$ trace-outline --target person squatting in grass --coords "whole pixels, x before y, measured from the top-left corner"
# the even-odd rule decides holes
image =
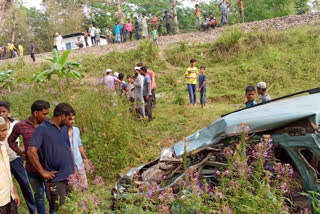
[[[44,121],[41,125],[36,128],[31,139],[27,154],[30,161],[33,166],[42,177],[47,180],[48,188],[49,186],[50,204],[50,213],[52,214],[57,212],[60,206],[64,204],[66,196],[71,192],[71,188],[68,184],[68,178],[72,175],[76,176],[77,172],[69,139],[68,130],[65,125],[67,125],[74,115],[74,110],[70,104],[64,103],[59,103],[54,110],[53,117]]]
[[[4,141],[5,141],[7,136],[8,130],[7,122],[6,121],[3,117],[0,117],[0,193],[1,191],[0,198],[0,213],[3,214],[17,214],[18,212],[16,207],[20,205],[20,199],[17,190],[14,185],[12,179],[10,169],[9,157],[7,153],[7,149]]]
[[[245,93],[247,101],[245,104],[245,108],[248,108],[253,106],[257,104],[255,100],[255,88],[252,86],[248,86],[245,91]]]
[[[44,178],[40,175],[32,165],[30,161],[32,154],[28,155],[28,159],[26,154],[27,154],[29,147],[30,142],[33,136],[34,130],[42,123],[48,118],[50,106],[48,102],[41,100],[37,100],[32,104],[31,109],[31,117],[22,121],[17,123],[13,128],[12,132],[8,139],[8,143],[11,149],[16,152],[19,157],[26,161],[25,167],[28,175],[28,179],[34,193],[34,197],[38,213],[39,214],[46,214],[45,201],[44,196],[47,191],[46,183]],[[18,136],[22,136],[24,148],[24,151],[21,150],[17,143]]]
[[[7,153],[9,157],[10,165],[11,172],[17,181],[20,187],[21,191],[23,195],[30,214],[33,214],[38,213],[37,210],[36,202],[33,196],[33,195],[29,182],[27,173],[25,169],[23,159],[17,155],[17,153],[12,150],[9,146],[8,142],[8,138],[12,132],[13,128],[19,121],[15,120],[10,117],[11,112],[10,109],[10,103],[6,101],[0,101],[0,116],[4,118],[6,122],[8,129],[6,138],[4,141],[5,144],[7,149]],[[17,143],[19,144],[19,139],[17,139]]]
[[[199,87],[198,91],[200,92],[200,100],[201,108],[204,109],[206,108],[206,82],[205,67],[203,66],[200,67],[199,83]]]
[[[257,91],[260,96],[259,99],[259,103],[263,103],[268,101],[272,99],[271,98],[269,94],[267,92],[267,86],[265,82],[259,82],[256,87],[257,87]]]
[[[189,96],[190,104],[191,105],[196,106],[196,90],[198,73],[199,73],[198,69],[196,66],[196,61],[195,59],[191,59],[190,62],[190,67],[187,68],[185,73],[185,77],[187,80],[187,86]]]

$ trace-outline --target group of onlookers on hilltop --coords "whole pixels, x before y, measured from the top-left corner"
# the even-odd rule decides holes
[[[66,103],[60,103],[54,108],[52,119],[47,119],[50,112],[50,104],[42,100],[36,100],[31,107],[31,115],[26,119],[19,122],[11,117],[11,105],[6,101],[0,101],[0,204],[0,214],[16,214],[20,201],[19,196],[12,180],[12,175],[19,185],[30,214],[46,214],[45,198],[47,197],[49,204],[50,214],[56,213],[65,200],[66,196],[71,190],[70,179],[77,179],[84,191],[87,187],[87,181],[85,169],[88,161],[81,143],[80,132],[78,128],[74,126],[76,113],[72,106]],[[20,136],[23,141],[23,147],[21,147]]]
[[[118,94],[121,96],[125,96],[129,102],[134,103],[134,107],[138,117],[145,119],[147,115],[149,121],[153,120],[152,112],[152,108],[156,107],[156,79],[155,72],[149,69],[141,63],[138,63],[134,69],[134,73],[131,75],[127,75],[127,82],[125,82],[123,73],[114,72],[110,69],[107,69],[103,72],[104,76],[99,82],[99,84],[103,84],[105,90],[107,94],[113,97]]]
[[[7,46],[1,45],[0,46],[0,60],[6,59],[9,58],[14,58],[19,56],[23,56],[24,54],[24,49],[22,45],[23,44],[19,44],[19,46],[16,42],[10,41]],[[33,42],[31,42],[30,48],[30,52],[32,60],[35,61],[35,47]]]

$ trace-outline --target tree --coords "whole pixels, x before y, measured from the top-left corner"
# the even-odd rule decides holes
[[[309,11],[310,11],[310,6],[308,4],[308,0],[296,0],[295,5],[297,15],[298,14],[303,14]]]
[[[0,0],[0,30],[2,30],[2,28],[5,22],[6,16],[7,18],[8,13],[11,8],[13,1],[14,0]]]
[[[176,0],[172,0],[172,7],[173,15],[174,25],[174,29],[175,33],[179,33],[179,25],[177,13],[177,4]]]

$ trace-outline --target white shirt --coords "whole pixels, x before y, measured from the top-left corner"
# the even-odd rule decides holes
[[[14,125],[20,121],[15,120],[12,122],[10,122],[8,133],[6,138],[5,141],[4,140],[7,149],[7,153],[9,157],[9,160],[10,162],[14,160],[19,157],[16,152],[15,152],[9,147],[8,142],[8,138],[12,132]],[[19,146],[19,138],[17,138],[17,140],[18,144]]]
[[[142,17],[142,24],[143,26],[147,26],[147,22],[148,18],[146,17]]]
[[[63,41],[62,35],[61,37],[60,35],[56,37],[56,42],[57,50],[59,51],[63,50],[62,40]]]
[[[96,28],[94,27],[90,27],[89,29],[90,37],[95,37]]]
[[[10,202],[12,197],[13,200],[14,198],[13,184],[12,180],[10,168],[9,157],[7,153],[5,143],[1,141],[0,142],[0,207],[4,206]]]

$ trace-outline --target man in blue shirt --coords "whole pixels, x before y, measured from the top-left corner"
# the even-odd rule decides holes
[[[152,84],[150,76],[147,74],[147,70],[148,70],[146,66],[142,66],[144,67],[141,67],[141,75],[145,76],[144,77],[143,92],[143,94],[144,100],[146,104],[145,105],[145,110],[146,114],[148,117],[149,121],[153,120],[152,119],[152,100],[151,98],[152,94],[151,89],[152,91]]]
[[[137,18],[137,17],[134,18],[135,24],[135,32],[136,40],[139,40],[140,36],[139,35],[139,22]]]
[[[66,195],[72,190],[68,186],[68,179],[71,174],[76,174],[76,170],[70,145],[70,142],[67,129],[65,126],[74,114],[74,110],[71,105],[64,103],[59,103],[54,110],[54,116],[49,120],[47,120],[35,129],[29,147],[27,154],[31,163],[44,179],[46,179],[49,185],[50,201],[50,213],[55,213],[61,205],[63,205]]]

